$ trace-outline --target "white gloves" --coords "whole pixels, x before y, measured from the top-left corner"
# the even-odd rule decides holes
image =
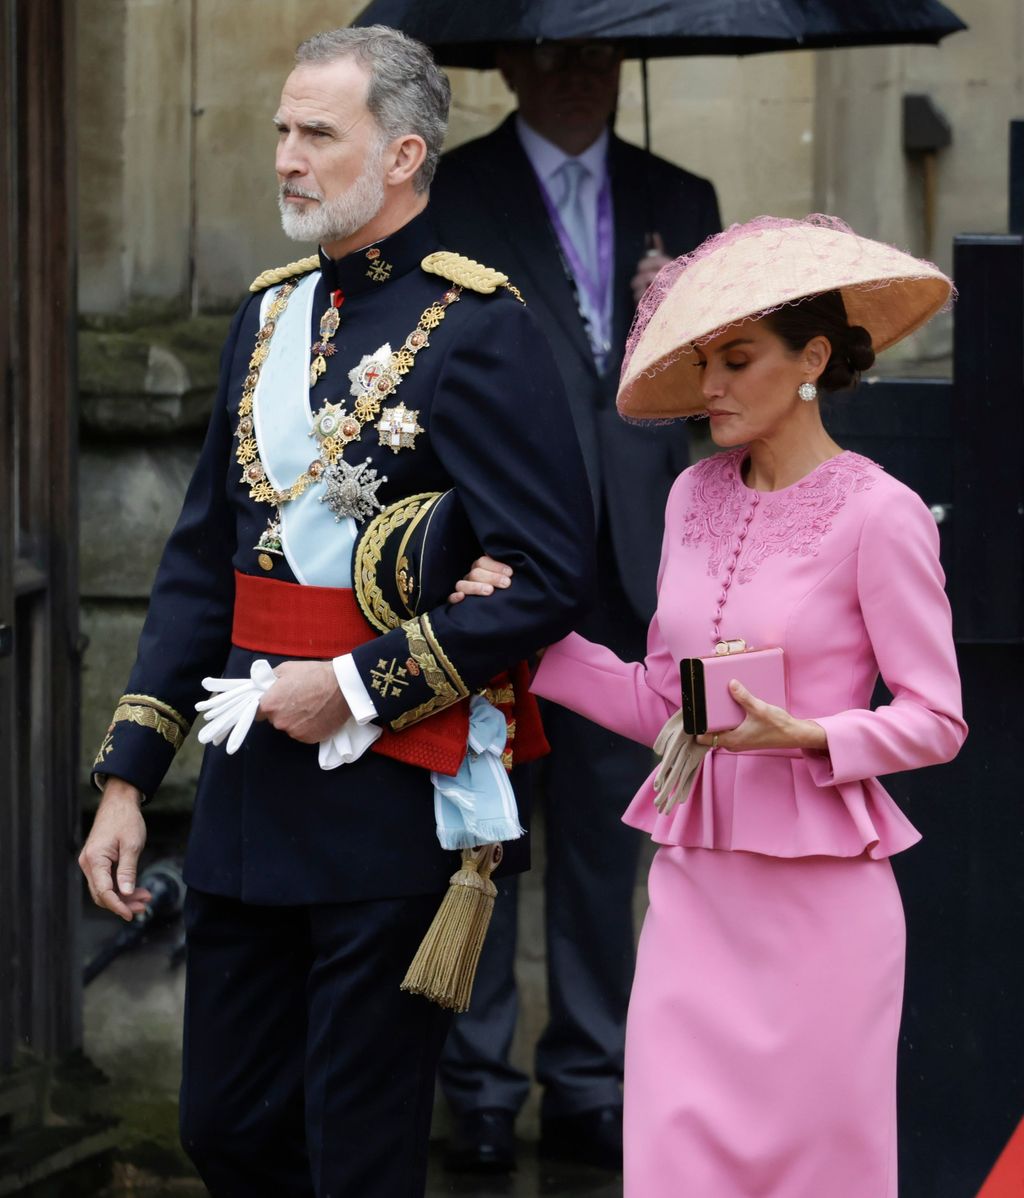
[[[227,736],[226,752],[231,755],[237,751],[254,720],[261,697],[277,679],[267,659],[259,659],[252,663],[249,678],[223,679],[208,677],[203,679],[203,687],[213,693],[213,697],[196,703],[196,710],[202,713],[205,723],[198,733],[199,743],[220,745]]]
[[[227,738],[226,752],[233,755],[241,745],[255,718],[261,697],[277,679],[267,659],[258,659],[252,663],[249,678],[224,679],[204,678],[203,687],[212,693],[212,697],[196,703],[196,710],[202,713],[205,723],[198,733],[199,743],[219,745]],[[381,734],[381,727],[371,723],[361,725],[353,718],[319,744],[319,764],[322,769],[333,769],[358,759]]]
[[[667,815],[676,803],[687,800],[693,779],[708,750],[708,746],[698,744],[693,736],[688,735],[683,729],[683,719],[681,710],[670,716],[662,728],[654,745],[654,752],[662,757],[653,785],[656,793],[655,804],[660,814]]]

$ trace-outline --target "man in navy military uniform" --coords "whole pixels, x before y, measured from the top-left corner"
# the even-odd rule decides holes
[[[80,861],[94,900],[128,920],[148,898],[136,885],[136,863],[146,836],[140,805],[154,793],[188,729],[205,678],[245,679],[261,657],[275,667],[276,679],[259,701],[259,718],[239,746],[209,745],[204,759],[186,861],[188,955],[181,1121],[183,1142],[213,1196],[411,1198],[423,1191],[434,1073],[448,1021],[446,1011],[398,988],[459,858],[438,846],[429,772],[451,747],[453,716],[492,676],[569,630],[592,585],[592,524],[584,470],[555,363],[533,319],[503,275],[439,250],[426,203],[446,124],[450,88],[424,48],[392,30],[375,27],[318,35],[301,46],[277,110],[279,199],[287,233],[320,244],[319,255],[261,276],[231,325],[207,438],[156,578],[136,663],[94,767],[104,794]],[[516,585],[489,602],[406,610],[377,635],[362,615],[389,615],[385,593],[364,585],[361,611],[352,598],[353,568],[372,583],[372,545],[355,537],[383,507],[407,496],[455,488],[478,545],[515,568]],[[321,769],[317,745],[344,728],[362,748],[336,770]]]
[[[721,227],[712,183],[623,141],[608,127],[618,98],[621,50],[609,39],[506,47],[497,62],[519,108],[493,132],[444,155],[432,193],[441,236],[514,276],[554,350],[585,458],[598,528],[598,591],[581,631],[630,660],[642,659],[655,595],[665,504],[671,483],[687,463],[686,432],[634,427],[619,420],[614,401],[623,350],[637,300],[668,257],[688,252]],[[533,771],[546,830],[545,922],[550,1019],[536,1049],[536,1077],[543,1087],[541,1151],[616,1168],[621,1158],[621,1090],[626,1010],[633,969],[632,902],[640,837],[621,823],[621,812],[651,766],[648,750],[553,705],[543,712],[552,753]],[[515,1025],[515,878],[510,878],[482,959],[472,1009],[456,1020],[442,1060],[441,1085],[458,1118],[448,1161],[456,1169],[500,1170],[513,1166],[513,1123],[530,1083],[507,1059]],[[578,794],[587,794],[587,819],[579,819]]]

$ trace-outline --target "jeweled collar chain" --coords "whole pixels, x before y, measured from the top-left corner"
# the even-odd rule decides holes
[[[355,467],[341,460],[347,445],[360,440],[363,427],[380,413],[382,401],[396,389],[415,363],[417,354],[429,345],[429,334],[440,325],[450,304],[458,301],[463,288],[454,284],[423,312],[414,330],[406,337],[400,349],[367,355],[349,374],[354,402],[352,414],[341,404],[327,401],[314,416],[310,435],[318,441],[318,455],[288,488],[279,490],[270,483],[260,457],[253,417],[253,398],[277,324],[299,283],[286,282],[272,302],[257,336],[238,407],[236,460],[242,469],[240,481],[249,486],[250,499],[277,507],[302,495],[310,486],[323,480],[328,484],[323,498],[338,519],[350,515],[360,523],[382,507],[374,492],[387,477],[378,478],[367,462]],[[375,427],[381,444],[395,451],[414,447],[416,436],[424,430],[418,425],[418,413],[401,404],[385,409]],[[281,554],[279,514],[275,512],[256,547],[264,554]],[[273,565],[262,560],[260,564],[268,569]]]

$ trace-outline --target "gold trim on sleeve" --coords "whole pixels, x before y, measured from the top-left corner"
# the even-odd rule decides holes
[[[431,651],[421,623],[427,618],[423,616],[416,620],[410,620],[400,625],[406,636],[411,658],[419,668],[424,678],[434,694],[433,698],[391,721],[391,727],[397,732],[435,712],[456,703],[469,692],[455,688]]]
[[[428,614],[424,613],[420,618],[423,633],[431,650],[445,670],[461,697],[467,696],[470,692],[456,669],[442,648],[435,634]]]
[[[124,694],[118,701],[118,705],[125,704],[138,704],[151,707],[161,714],[175,721],[179,726],[184,736],[188,734],[192,721],[180,713],[169,704],[155,697],[143,694]]]
[[[122,703],[115,709],[111,729],[119,723],[126,722],[150,729],[156,732],[177,751],[184,742],[185,736],[180,725],[176,721],[161,714],[153,706]],[[106,741],[100,752],[106,747]]]

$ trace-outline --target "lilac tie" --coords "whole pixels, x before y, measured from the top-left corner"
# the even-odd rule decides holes
[[[568,158],[555,172],[561,187],[556,204],[562,222],[586,268],[593,274],[593,261],[594,255],[583,203],[583,184],[592,174],[582,162]]]

